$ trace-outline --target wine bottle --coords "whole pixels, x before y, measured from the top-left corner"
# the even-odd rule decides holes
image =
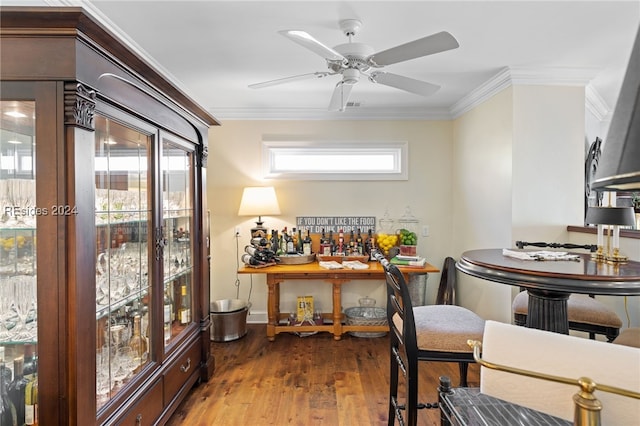
[[[37,373],[37,360],[36,356],[34,352],[34,344],[24,344],[24,356],[23,371],[23,375],[29,377]]]
[[[9,397],[7,393],[7,382],[4,375],[0,373],[0,425],[17,426],[17,416],[16,409]],[[0,370],[6,368],[5,363],[3,358],[0,362]]]
[[[283,232],[282,230],[282,235],[281,239],[280,244],[281,255],[287,253],[287,246],[289,238],[288,234],[287,233],[287,227],[284,227]]]
[[[163,309],[164,313],[164,338],[166,344],[171,338],[172,333],[171,326],[173,315],[173,302],[170,297],[168,292],[165,288],[164,299],[164,305]]]
[[[272,230],[271,234],[270,243],[270,249],[277,253],[279,246],[278,230]]]
[[[356,242],[356,250],[358,255],[362,255],[365,251],[362,237],[360,228],[357,229]]]
[[[369,229],[365,247],[366,249],[366,254],[369,255],[369,260],[373,261],[374,260],[373,253],[375,249],[375,238],[373,235],[372,229]]]
[[[345,245],[344,234],[342,229],[339,230],[338,242],[336,250],[336,255],[340,256],[344,256],[345,254]]]
[[[286,238],[286,253],[289,254],[295,254],[296,252],[295,248],[294,241],[293,237],[291,235],[285,234]]]
[[[268,241],[266,238],[262,237],[255,237],[251,239],[251,245],[258,247],[266,247],[268,243]]]
[[[29,379],[25,378],[23,374],[24,359],[21,357],[13,359],[14,369],[14,379],[7,387],[7,394],[11,402],[15,408],[18,425],[23,425],[25,421],[25,389]]]
[[[133,334],[129,341],[129,346],[131,349],[135,363],[138,367],[133,371],[135,372],[139,371],[140,367],[146,360],[148,356],[147,349],[147,343],[142,336],[141,331],[141,315],[135,315],[133,319]]]
[[[302,237],[302,233],[301,229],[298,229],[297,243],[296,247],[296,251],[299,253],[303,253],[304,249],[304,242]]]
[[[25,425],[33,426],[37,426],[39,421],[38,416],[38,377],[36,374],[31,381],[29,381],[25,389]]]
[[[348,248],[348,254],[351,255],[357,254],[356,243],[353,229],[351,229],[350,232]]]
[[[12,379],[12,373],[10,369],[6,367],[4,363],[5,357],[5,348],[4,346],[0,346],[0,375],[5,379],[5,383],[10,383]]]
[[[246,253],[241,256],[241,260],[244,264],[252,266],[257,266],[264,265],[264,263],[255,258],[249,254],[247,253]]]
[[[293,252],[297,252],[298,243],[299,241],[298,234],[299,230],[298,232],[294,226],[292,229],[292,231],[291,235],[293,246]]]
[[[187,295],[187,286],[182,284],[181,289],[181,303],[179,309],[179,319],[181,324],[184,325],[191,323],[191,316],[190,301]]]
[[[333,255],[336,253],[336,248],[335,241],[333,237],[333,230],[330,230],[329,235],[329,240],[328,242],[331,248],[330,251],[332,256]]]
[[[326,235],[325,228],[322,228],[322,231],[320,241],[320,254],[326,256],[331,256],[332,254],[331,245],[329,240]]]
[[[307,228],[307,233],[303,241],[303,249],[302,251],[304,255],[309,256],[311,255],[312,249],[312,241],[310,236],[310,232]]]

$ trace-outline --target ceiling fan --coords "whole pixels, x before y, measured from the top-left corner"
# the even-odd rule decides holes
[[[367,77],[371,82],[381,84],[423,96],[428,96],[436,92],[441,86],[403,76],[378,70],[385,66],[457,48],[459,47],[457,40],[449,33],[445,31],[437,33],[376,53],[371,46],[362,43],[352,42],[352,38],[362,26],[362,21],[355,19],[340,20],[340,27],[345,35],[349,38],[349,42],[330,48],[317,40],[305,31],[297,30],[284,30],[279,33],[326,59],[329,71],[314,72],[257,83],[249,85],[250,88],[261,88],[311,78],[322,78],[328,76],[341,74],[342,78],[335,86],[329,105],[329,111],[344,111],[353,87],[359,81],[361,76]]]

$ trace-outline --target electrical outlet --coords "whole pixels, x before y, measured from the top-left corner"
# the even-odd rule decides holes
[[[238,226],[236,227],[235,228],[235,236],[238,237],[240,236],[240,227]]]
[[[428,237],[429,235],[429,226],[425,225],[422,229],[422,236],[424,237]]]

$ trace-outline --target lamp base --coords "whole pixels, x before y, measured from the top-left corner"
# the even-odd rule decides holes
[[[263,222],[256,222],[256,226],[252,228],[251,229],[251,238],[267,238],[268,233],[268,229],[267,228],[263,226]]]

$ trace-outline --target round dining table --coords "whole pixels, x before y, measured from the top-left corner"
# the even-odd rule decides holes
[[[632,261],[611,263],[593,259],[591,254],[577,253],[569,253],[578,256],[573,260],[525,260],[505,255],[502,249],[479,249],[464,252],[456,264],[457,269],[468,275],[495,282],[525,288],[529,294],[527,327],[568,334],[569,330],[567,311],[567,301],[571,293],[625,296],[640,295],[640,262]]]

